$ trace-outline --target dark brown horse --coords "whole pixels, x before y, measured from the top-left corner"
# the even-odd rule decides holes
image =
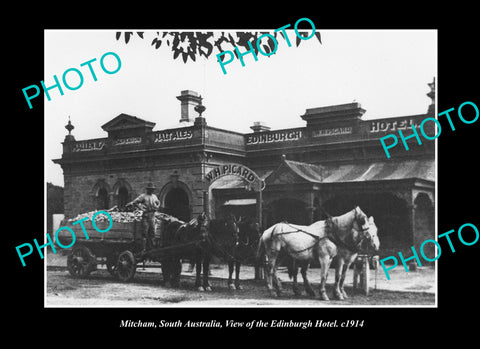
[[[225,219],[208,220],[204,213],[197,218],[187,223],[179,221],[172,221],[167,224],[164,230],[163,247],[172,247],[172,251],[167,258],[162,264],[164,282],[169,283],[173,287],[178,287],[181,270],[181,259],[186,259],[196,266],[196,274],[195,287],[200,291],[211,291],[211,286],[209,280],[210,262],[214,255],[227,260],[234,252],[236,244],[240,241],[239,231],[237,222],[234,216],[229,216]]]
[[[173,287],[178,287],[181,271],[181,258],[187,258],[193,260],[197,263],[209,264],[209,260],[208,225],[207,216],[203,213],[189,222],[184,222],[176,220],[172,220],[165,223],[162,235],[162,243],[161,247],[166,258],[162,262],[162,273],[165,284],[169,283]],[[208,267],[204,277],[204,283],[208,283]],[[200,284],[200,275],[197,274],[196,284]]]
[[[165,283],[169,283],[174,287],[178,287],[181,270],[181,259],[189,259],[196,267],[196,276],[195,287],[200,291],[211,291],[209,280],[210,263],[213,256],[218,257],[229,264],[229,277],[228,284],[230,289],[240,289],[240,265],[248,259],[254,260],[259,236],[258,226],[253,221],[237,219],[232,214],[223,219],[207,220],[206,216],[203,214],[186,224],[180,221],[172,221],[167,224],[164,230],[163,247],[173,247],[170,255],[162,264],[163,278]],[[198,241],[200,236],[202,240],[200,244],[189,244],[193,241]],[[235,284],[232,277],[235,269]]]
[[[208,281],[208,276],[209,266],[212,256],[216,256],[228,264],[229,271],[228,286],[230,290],[241,289],[240,280],[240,272],[241,264],[249,260],[255,261],[256,248],[259,238],[259,230],[258,226],[254,221],[243,218],[238,219],[233,215],[229,215],[225,218],[211,220],[208,224],[208,230],[207,243],[203,250],[202,263],[196,262],[197,281],[195,286],[201,291],[210,291],[211,287]],[[200,277],[201,269],[203,269],[203,283],[200,282]],[[233,273],[235,270],[235,281],[233,281]]]
[[[228,263],[229,269],[229,277],[228,284],[230,289],[235,289],[239,284],[240,261],[238,254],[245,242],[245,229],[240,230],[240,221],[233,215],[229,215],[225,218],[211,220],[208,225],[208,237],[210,257],[214,255],[223,261]],[[236,284],[233,283],[232,276],[234,269],[235,265],[237,275],[236,280]],[[207,286],[204,285],[205,290],[211,290],[207,280]],[[200,266],[197,262],[196,268],[198,276]],[[208,267],[208,265],[204,265],[203,268]]]
[[[230,290],[238,290],[242,289],[240,282],[240,275],[241,265],[247,263],[248,261],[252,262],[256,262],[256,252],[258,243],[260,236],[260,228],[255,219],[240,217],[236,222],[238,229],[238,235],[236,236],[235,245],[230,247],[229,253],[227,259],[229,270],[228,286]],[[232,277],[235,270],[235,282]]]

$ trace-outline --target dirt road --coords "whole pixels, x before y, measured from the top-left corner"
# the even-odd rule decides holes
[[[159,271],[155,272],[143,271],[136,274],[133,282],[123,283],[116,280],[104,269],[97,270],[86,279],[77,279],[72,277],[64,267],[49,267],[47,273],[47,280],[46,307],[75,307],[79,306],[96,307],[266,307],[270,306],[281,307],[298,307],[381,306],[400,305],[407,306],[414,305],[433,306],[435,302],[435,294],[430,292],[402,292],[386,290],[372,290],[368,297],[348,286],[344,287],[350,297],[343,301],[334,300],[324,301],[318,299],[318,283],[312,281],[312,285],[317,293],[317,298],[311,298],[304,293],[299,297],[294,296],[291,287],[291,283],[283,278],[284,294],[279,298],[271,298],[267,292],[264,282],[251,279],[243,280],[242,285],[244,289],[234,291],[228,290],[226,279],[213,276],[211,280],[213,292],[199,292],[194,288],[194,276],[184,272],[181,277],[180,287],[176,289],[164,286]],[[330,276],[327,285],[327,292],[331,298],[333,293],[332,284],[334,276]],[[303,292],[303,286],[300,281],[299,285]]]

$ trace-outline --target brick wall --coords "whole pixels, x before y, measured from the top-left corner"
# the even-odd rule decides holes
[[[151,182],[157,187],[155,194],[162,200],[161,196],[164,196],[172,186],[170,177],[173,173],[174,169],[163,169],[161,170],[135,171],[130,171],[102,174],[74,175],[65,176],[64,205],[66,218],[71,218],[81,213],[91,211],[96,209],[96,192],[100,183],[106,188],[109,195],[109,208],[117,204],[117,198],[114,192],[114,186],[120,179],[126,182],[131,186],[130,201],[145,191],[144,189],[147,183]],[[191,211],[193,215],[200,214],[203,210],[203,187],[201,183],[202,174],[200,164],[187,168],[178,169],[180,186],[189,194]]]

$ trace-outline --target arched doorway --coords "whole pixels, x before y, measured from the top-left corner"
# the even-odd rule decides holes
[[[381,249],[386,255],[391,249],[392,255],[402,248],[409,248],[413,242],[413,236],[409,220],[409,209],[406,201],[388,192],[381,192],[377,193],[345,194],[335,196],[324,203],[323,208],[330,214],[335,216],[341,215],[351,210],[358,205],[367,216],[373,216],[378,229],[378,233]]]
[[[435,239],[434,218],[434,212],[433,205],[429,197],[426,193],[419,193],[414,201],[414,216],[413,223],[415,238],[415,243],[419,244],[428,239]],[[426,244],[424,248],[425,254],[431,258],[436,255],[435,250],[433,244]]]
[[[191,217],[190,216],[190,207],[188,194],[180,187],[171,188],[165,196],[164,203],[164,212],[177,218],[183,221],[189,221]]]

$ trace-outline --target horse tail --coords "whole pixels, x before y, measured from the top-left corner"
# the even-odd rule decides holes
[[[259,264],[263,262],[263,258],[265,254],[265,248],[264,243],[262,237],[261,237],[258,244],[256,255],[256,260]]]
[[[276,225],[274,225],[263,232],[263,233],[260,237],[258,244],[256,255],[256,259],[257,263],[263,263],[263,259],[265,255],[266,251],[265,248],[265,244],[269,242],[268,241],[272,239],[272,231],[275,229]]]

